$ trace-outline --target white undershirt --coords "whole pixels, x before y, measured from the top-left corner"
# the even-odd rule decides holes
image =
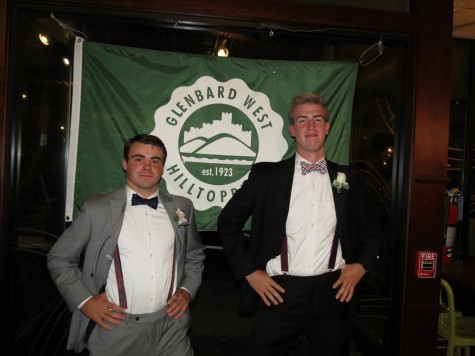
[[[127,299],[127,312],[134,314],[151,313],[163,308],[166,304],[171,282],[173,261],[173,254],[175,234],[169,217],[163,205],[160,201],[156,210],[146,205],[131,206],[131,199],[133,192],[128,186],[126,189],[127,201],[124,219],[118,242],[126,295]],[[109,271],[106,287],[106,291],[109,301],[119,305],[119,299],[115,269],[113,261]],[[150,198],[158,195],[158,191],[151,196],[143,198]],[[172,286],[174,291],[176,286]]]
[[[297,276],[310,276],[322,274],[330,271],[328,267],[333,239],[337,221],[331,184],[328,173],[312,172],[302,176],[300,162],[304,159],[296,154],[294,174],[289,211],[286,223],[286,229],[288,249],[289,274]],[[267,262],[266,269],[269,275],[276,275],[283,274],[281,267],[281,260],[280,255]],[[345,262],[342,256],[340,242],[338,247],[335,266],[334,270],[343,268]]]

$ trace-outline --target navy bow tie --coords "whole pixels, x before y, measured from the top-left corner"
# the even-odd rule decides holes
[[[324,159],[316,163],[312,164],[303,161],[299,162],[301,163],[301,168],[303,176],[304,175],[313,171],[317,171],[321,173],[321,174],[325,174],[327,171],[327,167],[326,160]]]
[[[147,205],[152,208],[155,209],[157,209],[158,203],[158,196],[156,196],[152,198],[149,199],[143,198],[137,194],[134,193],[131,200],[132,206],[139,205]]]

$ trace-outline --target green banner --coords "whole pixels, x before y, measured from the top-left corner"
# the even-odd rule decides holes
[[[348,163],[352,105],[358,64],[351,62],[304,62],[224,58],[158,51],[88,42],[78,39],[76,45],[75,70],[73,104],[78,114],[72,123],[69,177],[70,186],[67,216],[73,216],[72,202],[75,208],[80,206],[84,197],[95,193],[106,192],[123,186],[125,181],[121,166],[123,142],[138,133],[151,133],[161,138],[167,147],[168,157],[159,189],[190,198],[195,206],[199,230],[215,230],[217,217],[221,209],[245,180],[252,164],[262,161],[277,161],[294,154],[294,143],[289,134],[287,115],[292,97],[303,92],[319,93],[327,99],[331,125],[326,145],[326,158],[344,164]]]

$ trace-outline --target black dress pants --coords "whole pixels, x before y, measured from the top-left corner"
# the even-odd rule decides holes
[[[277,356],[286,355],[290,352],[292,347],[301,335],[306,335],[311,356],[348,356],[349,340],[349,304],[335,299],[337,291],[331,287],[340,276],[340,270],[321,275],[308,277],[284,276],[273,277],[277,283],[281,285],[286,292],[282,296],[285,303],[269,307],[260,301],[253,324],[249,341],[250,354],[254,356]]]

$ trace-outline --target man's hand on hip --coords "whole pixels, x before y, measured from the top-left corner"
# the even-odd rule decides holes
[[[333,289],[339,288],[335,298],[338,299],[342,302],[349,302],[352,298],[354,294],[355,288],[362,278],[365,275],[366,271],[363,266],[359,263],[352,264],[348,264],[341,270],[341,274],[338,280],[333,284]]]
[[[259,295],[267,306],[271,306],[271,304],[278,305],[279,303],[283,303],[283,299],[280,293],[285,293],[285,290],[269,276],[267,272],[262,270],[257,270],[252,273],[246,276],[247,281],[251,286]]]
[[[167,303],[168,307],[167,310],[167,314],[174,319],[178,319],[183,316],[189,306],[191,302],[191,294],[187,290],[183,289],[177,289],[175,293],[168,299]]]
[[[113,328],[104,322],[107,321],[108,323],[117,325],[121,323],[125,318],[124,312],[125,314],[126,309],[115,304],[110,302],[107,298],[106,293],[103,293],[92,297],[84,303],[80,310],[90,319],[97,323],[98,325],[107,330],[111,330]]]

